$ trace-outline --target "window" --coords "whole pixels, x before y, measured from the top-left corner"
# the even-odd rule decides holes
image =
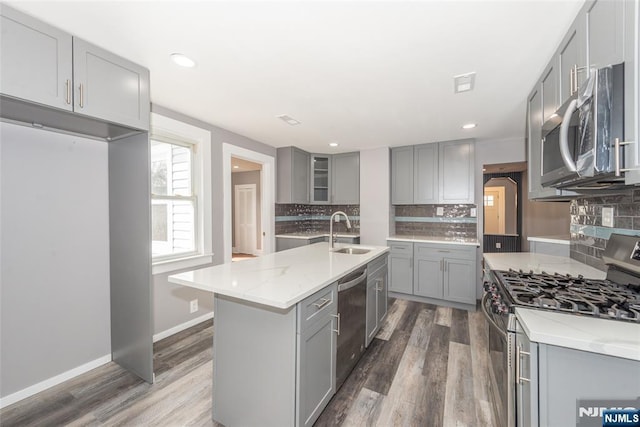
[[[151,149],[151,178],[152,254],[155,274],[188,267],[193,267],[211,262],[212,255],[211,222],[211,165],[210,132],[157,114],[152,114]]]
[[[494,206],[494,196],[492,195],[484,195],[484,206],[488,206],[490,207]]]

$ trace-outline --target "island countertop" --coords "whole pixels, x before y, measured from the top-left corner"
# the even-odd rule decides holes
[[[336,244],[335,249],[350,246],[371,250],[370,252],[360,255],[330,252],[329,243],[321,242],[238,262],[234,262],[181,273],[169,276],[169,282],[179,284],[281,309],[288,309],[306,297],[329,285],[341,277],[368,263],[377,257],[389,251],[389,247],[346,244]]]

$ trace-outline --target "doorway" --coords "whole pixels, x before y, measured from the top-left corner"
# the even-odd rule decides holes
[[[232,215],[232,243],[232,261],[251,258],[260,255],[263,243],[262,239],[261,208],[260,197],[262,184],[261,179],[262,164],[235,157],[231,157]]]
[[[485,234],[504,234],[505,230],[505,187],[501,186],[485,186],[484,191],[484,230]]]

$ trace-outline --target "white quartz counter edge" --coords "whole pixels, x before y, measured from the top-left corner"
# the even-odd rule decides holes
[[[269,254],[248,260],[219,265],[181,273],[169,276],[169,282],[191,287],[281,309],[288,309],[298,302],[329,285],[341,277],[365,265],[379,256],[389,251],[388,247],[345,244],[335,244],[336,249],[346,246],[370,249],[368,253],[360,255],[341,254],[329,251],[329,243],[323,242]]]
[[[516,315],[528,337],[531,341],[611,356],[640,361],[640,324],[632,322],[602,319],[578,315],[553,312],[545,310],[535,310],[523,308],[516,308]]]
[[[528,237],[527,240],[529,241],[546,243],[550,243],[566,245],[570,245],[570,239],[569,237],[557,236],[540,236],[534,237],[536,236],[532,237]]]
[[[461,241],[447,240],[443,240],[436,238],[425,237],[411,236],[391,236],[386,239],[388,240],[419,243],[425,243],[448,244],[455,245],[474,246],[478,247],[480,242],[476,241]]]
[[[329,233],[322,233],[318,234],[283,234],[275,235],[276,238],[280,238],[301,239],[306,240],[325,237],[329,237]],[[359,234],[352,234],[338,233],[336,237],[355,238],[361,237]]]
[[[545,272],[550,273],[569,274],[574,276],[581,275],[587,278],[596,279],[605,279],[606,273],[568,257],[548,255],[544,254],[525,252],[518,253],[484,253],[483,256],[488,266],[491,270],[507,270],[511,269],[537,273]]]

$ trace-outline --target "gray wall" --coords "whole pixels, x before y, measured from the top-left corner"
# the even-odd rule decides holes
[[[2,264],[0,268],[0,395],[4,397],[69,370],[110,354],[110,311],[108,170],[107,143],[4,123],[0,123],[0,152],[1,212],[0,216]]]
[[[224,263],[223,246],[223,197],[222,144],[227,143],[270,156],[277,157],[275,148],[251,139],[220,128],[205,122],[195,119],[162,106],[152,105],[152,112],[202,128],[211,132],[212,170],[212,210],[213,222],[212,226],[214,255],[212,265]],[[212,294],[168,283],[167,277],[175,272],[155,275],[153,279],[154,289],[154,334],[160,333],[211,312],[213,308],[213,301]],[[194,299],[199,299],[199,310],[194,314],[189,314],[189,302]]]
[[[262,236],[261,213],[261,171],[248,171],[246,172],[236,172],[232,173],[232,188],[231,192],[232,202],[232,243],[235,248],[235,185],[252,184],[256,184],[256,221],[257,225],[256,230],[256,241],[258,250],[262,250]]]

